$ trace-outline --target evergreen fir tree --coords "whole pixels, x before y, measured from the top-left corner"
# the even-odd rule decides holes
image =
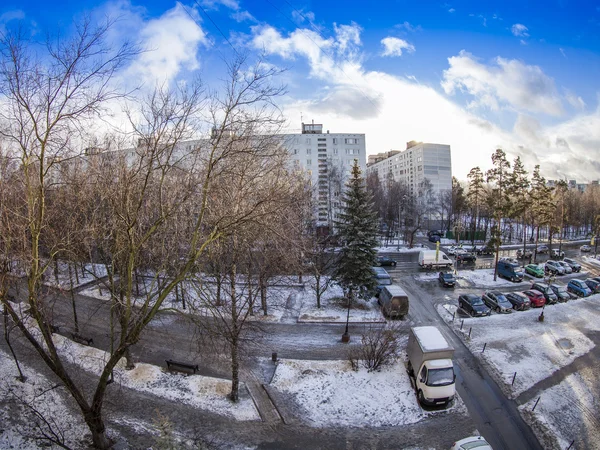
[[[371,196],[367,192],[364,178],[361,175],[361,171],[356,159],[352,168],[351,177],[347,182],[345,191],[342,196],[343,208],[336,221],[337,234],[341,249],[340,255],[334,273],[334,278],[343,289],[345,295],[350,301],[357,295],[363,298],[372,296],[377,285],[372,268],[376,263],[377,229],[377,216]]]

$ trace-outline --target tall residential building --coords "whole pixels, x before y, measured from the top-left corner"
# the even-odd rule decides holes
[[[414,193],[426,177],[432,184],[434,196],[438,198],[441,193],[452,189],[451,150],[449,145],[441,144],[421,143],[409,141],[405,150],[401,151],[394,150],[369,157],[370,161],[375,161],[367,166],[367,174],[376,173],[381,181],[385,181],[390,173],[395,181],[404,182],[410,189]]]
[[[302,134],[283,134],[283,142],[290,155],[292,162],[297,168],[305,170],[309,174],[314,191],[316,202],[316,225],[320,227],[327,226],[332,227],[338,211],[341,206],[340,197],[354,161],[356,159],[365,177],[366,163],[366,149],[365,134],[345,133],[329,133],[329,129],[324,133],[322,124],[308,124],[302,123]]]

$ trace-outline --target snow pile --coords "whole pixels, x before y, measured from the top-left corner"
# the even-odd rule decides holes
[[[89,264],[91,263],[82,264],[70,263],[59,261],[57,264],[58,272],[56,277],[54,270],[54,266],[50,265],[44,274],[44,284],[50,286],[57,287],[63,289],[68,289],[75,288],[80,286],[97,280],[107,275],[106,266],[103,264]],[[69,265],[71,269],[69,272]]]
[[[383,369],[379,372],[368,372],[363,368],[353,372],[348,361],[316,361],[284,360],[278,364],[271,386],[294,396],[296,400],[307,412],[311,425],[320,427],[333,426],[395,426],[416,423],[427,416],[419,406],[408,376],[402,363]]]

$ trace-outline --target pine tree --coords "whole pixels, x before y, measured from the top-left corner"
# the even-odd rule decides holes
[[[334,273],[334,278],[343,289],[346,297],[350,303],[356,294],[364,299],[370,297],[375,289],[376,283],[372,269],[376,262],[377,230],[377,215],[374,209],[371,197],[368,193],[356,159],[352,168],[351,174],[342,197],[343,207],[336,222],[337,234],[341,247],[340,255]]]

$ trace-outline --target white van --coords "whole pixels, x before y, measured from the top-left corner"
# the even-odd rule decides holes
[[[431,250],[421,250],[419,253],[418,265],[422,268],[435,268],[444,267],[449,268],[453,266],[453,261],[449,259],[447,255],[441,251]]]

